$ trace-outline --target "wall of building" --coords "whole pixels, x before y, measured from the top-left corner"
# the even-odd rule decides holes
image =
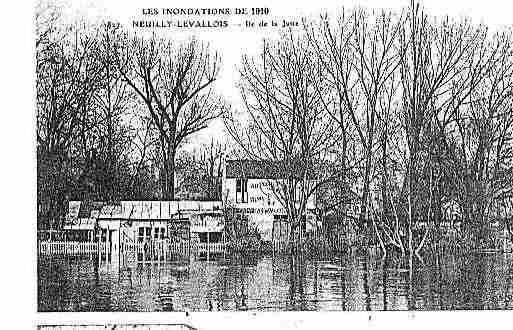
[[[262,238],[267,241],[272,240],[273,225],[277,216],[285,216],[286,212],[272,188],[273,180],[267,179],[247,179],[247,197],[246,202],[238,201],[236,197],[236,178],[226,178],[223,182],[223,198],[225,198],[227,206],[234,207],[237,211],[246,215],[250,224],[257,227]],[[315,208],[315,196],[312,194],[307,203],[307,209],[312,210]],[[312,216],[308,216],[307,231],[311,226]]]
[[[271,188],[271,184],[275,184],[273,180],[265,179],[247,179],[247,190],[248,198],[247,202],[237,202],[236,197],[236,178],[226,178],[223,183],[223,197],[226,197],[228,202],[238,208],[252,209],[250,208],[259,209],[273,209],[273,213],[280,214],[286,214],[278,198]],[[313,193],[307,203],[307,209],[315,209],[315,197]]]

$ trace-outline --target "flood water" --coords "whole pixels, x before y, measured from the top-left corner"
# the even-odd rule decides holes
[[[509,309],[513,309],[513,254],[468,254],[463,256],[449,255],[425,257],[424,264],[416,260],[410,273],[407,260],[397,257],[390,257],[383,261],[379,256],[360,253],[319,257],[261,256],[222,255],[208,260],[200,258],[184,260],[143,262],[123,260],[118,255],[106,260],[96,254],[83,257],[43,256],[38,257],[38,311],[192,311],[245,310],[276,311],[294,310],[351,311],[394,310]]]

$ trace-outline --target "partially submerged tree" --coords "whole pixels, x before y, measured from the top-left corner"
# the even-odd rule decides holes
[[[433,184],[441,177],[449,180],[453,189],[452,194],[465,210],[467,222],[479,221],[481,229],[487,226],[482,221],[487,202],[482,200],[484,192],[481,179],[489,164],[484,160],[490,160],[492,150],[501,154],[500,148],[492,147],[497,138],[491,136],[500,132],[499,128],[490,130],[490,119],[495,118],[497,106],[502,107],[504,95],[508,95],[507,84],[494,84],[496,72],[507,73],[509,69],[503,64],[511,61],[510,42],[505,38],[490,41],[486,28],[482,26],[475,27],[467,21],[454,23],[445,18],[438,24],[429,21],[425,13],[417,6],[412,5],[406,24],[402,30],[400,43],[402,96],[404,131],[407,140],[408,160],[406,176],[408,214],[408,245],[410,253],[415,251],[413,230],[416,220],[431,216]],[[503,117],[500,123],[507,123],[509,118]],[[477,208],[467,206],[469,201]],[[431,152],[437,149],[439,154],[435,155]],[[432,226],[428,223],[427,230]]]
[[[489,240],[490,216],[497,216],[497,211],[491,207],[511,185],[511,175],[513,171],[513,156],[511,144],[513,137],[513,40],[510,32],[501,33],[488,38],[485,30],[474,41],[469,54],[463,64],[467,68],[465,76],[451,86],[451,94],[459,97],[444,108],[443,119],[437,121],[443,129],[444,143],[446,147],[446,168],[450,170],[447,175],[453,189],[452,194],[458,202],[463,213],[466,232],[470,235],[476,246],[486,246]],[[465,87],[464,81],[469,81]]]
[[[242,158],[257,162],[264,168],[268,181],[268,189],[279,202],[285,211],[291,228],[289,239],[298,242],[294,235],[304,236],[308,204],[320,185],[324,183],[331,174],[325,163],[328,159],[331,150],[340,138],[336,128],[321,104],[318,89],[323,88],[324,71],[314,58],[312,49],[307,39],[299,37],[290,31],[277,41],[265,40],[260,57],[256,59],[245,56],[242,61],[240,88],[247,113],[247,125],[242,125],[233,113],[225,116],[225,122],[229,132],[241,150]]]
[[[306,32],[314,47],[319,62],[327,72],[328,89],[319,89],[319,95],[328,114],[338,123],[342,136],[342,152],[343,166],[341,175],[346,175],[348,155],[349,132],[354,131],[357,139],[356,149],[360,155],[358,161],[361,172],[361,188],[358,193],[360,197],[360,207],[359,224],[373,230],[371,219],[375,219],[370,210],[370,195],[372,184],[372,174],[375,169],[374,160],[375,146],[379,138],[383,148],[382,165],[386,163],[386,142],[388,138],[385,125],[379,126],[390,111],[396,88],[394,81],[394,74],[400,61],[395,48],[402,19],[384,11],[376,15],[369,15],[365,10],[358,10],[347,15],[344,11],[334,25],[328,16],[323,17],[318,26],[306,26]],[[382,187],[386,192],[386,185]],[[381,167],[386,171],[386,166]],[[378,131],[381,127],[382,133]]]

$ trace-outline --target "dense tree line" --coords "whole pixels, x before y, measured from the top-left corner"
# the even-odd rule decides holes
[[[305,217],[306,198],[321,191],[323,213],[335,210],[342,222],[352,221],[362,234],[386,251],[397,250],[410,255],[418,254],[427,244],[436,242],[444,217],[444,206],[453,203],[459,208],[461,227],[460,235],[465,244],[483,248],[490,244],[490,229],[502,211],[512,213],[500,203],[511,194],[513,183],[513,41],[510,28],[491,33],[486,26],[473,24],[468,20],[429,17],[419,5],[414,2],[402,12],[354,10],[340,12],[337,17],[323,15],[317,20],[304,20],[302,29],[283,33],[279,39],[265,39],[258,57],[245,56],[242,61],[240,87],[250,124],[243,123],[235,112],[225,115],[225,122],[242,156],[252,159],[273,160],[282,165],[282,178],[273,191],[287,211],[292,228],[299,228]],[[347,211],[356,203],[359,207],[358,215]]]
[[[38,217],[40,226],[58,226],[64,214],[67,200],[173,199],[180,198],[221,199],[222,158],[228,147],[237,158],[271,162],[281,178],[268,185],[287,212],[293,242],[305,236],[308,201],[315,195],[317,217],[336,217],[340,225],[331,227],[336,233],[351,224],[369,244],[378,244],[384,252],[394,250],[413,255],[441,239],[442,227],[452,220],[444,214],[448,204],[458,208],[459,240],[470,246],[486,247],[491,244],[491,230],[497,218],[509,230],[513,181],[513,41],[510,27],[495,32],[466,20],[431,17],[415,2],[401,12],[355,9],[303,20],[301,29],[285,31],[278,39],[266,38],[257,56],[243,55],[238,83],[244,109],[231,109],[213,89],[221,68],[219,56],[205,44],[193,38],[183,43],[157,36],[138,36],[107,24],[92,26],[83,24],[63,25],[56,8],[39,6],[36,17],[37,137],[38,173]],[[190,137],[221,116],[234,144],[227,146],[213,142],[191,153],[182,149]]]
[[[178,151],[188,137],[204,128],[224,111],[226,106],[212,88],[219,71],[219,59],[206,45],[194,39],[184,42],[175,42],[155,36],[140,36],[125,32],[110,24],[89,25],[78,23],[70,25],[62,23],[58,8],[40,4],[36,13],[36,67],[37,119],[38,193],[38,224],[42,227],[60,227],[68,200],[97,200],[113,202],[125,199],[174,199],[176,163]],[[215,197],[218,183],[207,175],[217,175],[218,158],[208,161],[205,154],[196,164],[205,168],[204,180],[208,182],[201,193],[206,199]]]

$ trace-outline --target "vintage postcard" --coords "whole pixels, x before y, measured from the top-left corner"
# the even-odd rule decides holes
[[[251,315],[290,312],[296,316],[331,311],[329,319],[353,310],[366,318],[383,311],[405,311],[508,310],[513,309],[513,30],[501,2],[477,12],[471,3],[460,2],[453,6],[443,1],[317,1],[299,6],[283,3],[257,3],[177,1],[86,1],[40,0],[35,4],[35,82],[34,119],[37,177],[37,245],[37,311],[41,319],[49,311],[65,317],[80,312],[129,312],[133,319],[140,312],[165,312],[186,317],[198,312]],[[208,329],[208,325],[171,322],[149,325],[121,322],[89,323],[82,320],[74,325],[39,323],[40,329]]]

